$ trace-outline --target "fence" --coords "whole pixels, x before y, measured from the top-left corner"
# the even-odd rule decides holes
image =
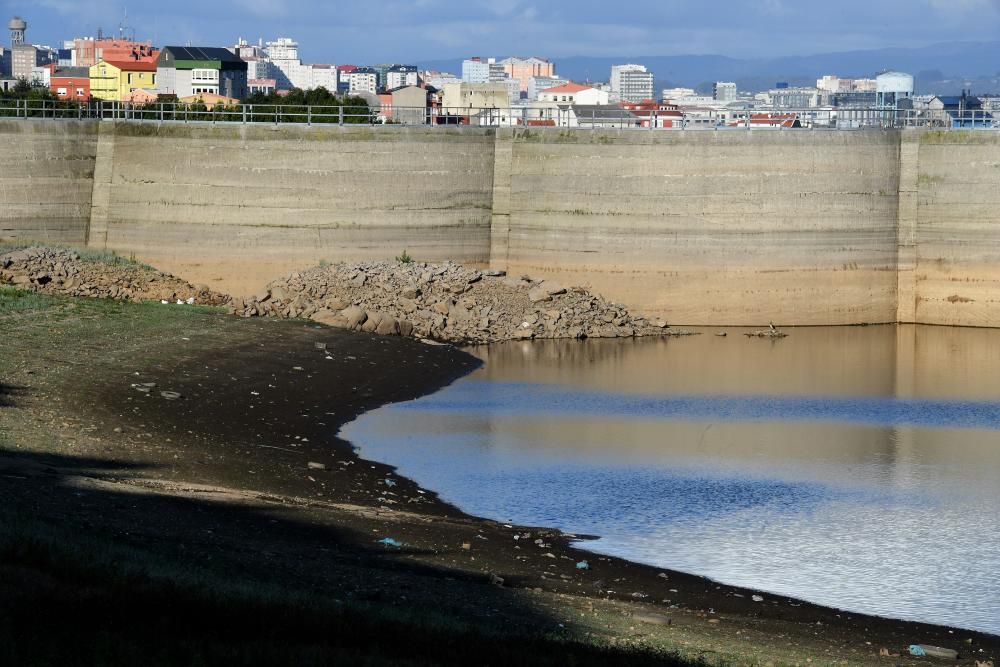
[[[674,111],[669,109],[623,109],[616,106],[482,108],[331,106],[275,105],[246,104],[209,107],[203,104],[157,103],[141,105],[102,101],[83,103],[34,100],[0,99],[0,118],[103,120],[135,122],[343,125],[375,125],[386,124],[431,126],[654,130],[735,130],[768,129],[783,130],[898,129],[912,127],[948,129],[1000,129],[1000,115],[987,110],[906,110],[863,108],[830,108]]]

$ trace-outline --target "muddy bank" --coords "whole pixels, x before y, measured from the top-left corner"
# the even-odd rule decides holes
[[[3,378],[13,405],[3,414],[17,448],[4,450],[0,485],[19,509],[86,532],[229,572],[249,574],[289,590],[318,591],[333,598],[414,609],[429,608],[506,627],[528,624],[608,644],[669,647],[691,657],[715,655],[738,664],[919,664],[907,658],[879,658],[880,648],[896,654],[914,642],[950,646],[979,659],[998,655],[996,637],[842,613],[792,600],[721,586],[700,578],[589,554],[573,547],[571,537],[547,528],[513,526],[469,517],[384,466],[358,459],[349,444],[334,437],[338,427],[364,410],[431,391],[474,369],[479,362],[456,350],[399,338],[346,332],[301,322],[264,319],[244,320],[208,313],[146,305],[99,313],[97,301],[61,313],[59,332],[34,315],[9,325],[15,334],[3,357]],[[148,325],[127,321],[115,333],[116,346],[100,345],[122,314],[150,312]]]

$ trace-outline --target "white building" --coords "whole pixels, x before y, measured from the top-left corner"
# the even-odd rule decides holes
[[[819,103],[819,90],[815,88],[793,87],[779,88],[768,90],[771,105],[775,108],[796,109],[804,109],[816,107]]]
[[[713,97],[715,101],[723,103],[734,102],[737,98],[737,85],[733,82],[716,82],[713,87]]]
[[[359,67],[350,73],[348,81],[348,88],[350,93],[364,93],[377,94],[378,88],[378,74],[373,68],[365,67]]]
[[[666,100],[673,100],[678,98],[693,97],[698,96],[695,90],[690,88],[676,87],[678,88],[663,89],[661,93],[661,99]]]
[[[541,76],[539,77],[531,77],[528,82],[528,88],[527,92],[529,101],[537,101],[541,92],[548,89],[553,88],[567,84],[570,80],[559,77],[549,76]]]
[[[490,79],[490,62],[496,62],[492,59],[486,61],[478,57],[463,60],[462,67],[462,81],[468,83],[487,83]]]
[[[542,91],[539,96],[539,102],[575,105],[608,105],[610,97],[608,93],[586,86],[574,83],[569,83]]]
[[[455,83],[461,83],[463,79],[451,73],[436,71],[425,71],[423,74],[423,79],[431,86],[439,90],[443,89],[444,85]]]
[[[252,61],[243,56],[242,51],[248,45],[242,44],[236,45],[242,50],[238,52],[248,63],[248,73],[259,75],[250,78],[259,79],[275,78],[278,89],[287,90],[294,88],[308,90],[323,87],[333,92],[337,91],[338,80],[336,66],[327,64],[305,64],[300,61],[298,43],[291,39],[283,37],[273,42],[267,42],[261,55],[253,54],[259,58],[263,56],[264,60]]]
[[[611,91],[620,101],[629,102],[638,102],[654,98],[653,87],[654,78],[653,73],[649,72],[645,66],[636,64],[612,65],[611,72]]]
[[[385,90],[392,90],[403,87],[418,86],[419,84],[418,67],[411,65],[395,65],[387,70],[386,75]]]

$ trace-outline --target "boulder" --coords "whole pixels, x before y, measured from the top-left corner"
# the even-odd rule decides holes
[[[343,314],[327,309],[322,309],[312,314],[310,319],[315,322],[329,326],[340,328],[349,328],[347,319]]]
[[[398,335],[400,332],[398,323],[396,319],[388,316],[383,316],[380,320],[378,325],[375,330],[375,333],[382,335]]]
[[[453,304],[453,302],[439,302],[434,304],[431,308],[434,312],[440,315],[448,315]]]
[[[339,312],[347,321],[347,328],[351,329],[355,329],[363,325],[367,319],[367,315],[364,310],[357,306],[351,306]]]
[[[406,337],[410,337],[413,333],[414,328],[412,323],[407,320],[400,320],[398,324],[398,331],[400,336]]]
[[[528,296],[533,303],[552,301],[552,295],[542,286],[536,286],[529,291]]]
[[[366,313],[366,319],[361,328],[362,331],[370,333],[374,333],[385,316],[383,313],[376,311],[370,311]]]

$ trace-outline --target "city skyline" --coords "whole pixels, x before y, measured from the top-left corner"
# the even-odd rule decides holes
[[[253,41],[291,35],[301,43],[303,60],[329,63],[444,60],[482,53],[537,55],[555,58],[576,56],[609,57],[721,54],[745,58],[763,58],[923,45],[933,42],[994,40],[1000,27],[1000,0],[919,0],[872,3],[848,0],[839,4],[836,12],[824,13],[782,0],[772,0],[749,7],[739,3],[717,4],[714,12],[699,11],[692,3],[666,2],[650,6],[631,6],[628,13],[609,15],[606,4],[591,1],[538,3],[521,0],[494,0],[490,2],[448,2],[376,0],[364,6],[331,7],[315,1],[229,0],[207,5],[181,0],[168,7],[128,6],[128,23],[137,38],[164,44],[231,44],[240,36]],[[100,27],[106,35],[117,35],[127,7],[113,0],[37,0],[33,3],[4,1],[6,13],[22,15],[29,23],[28,41],[53,45],[72,37],[94,35]]]

